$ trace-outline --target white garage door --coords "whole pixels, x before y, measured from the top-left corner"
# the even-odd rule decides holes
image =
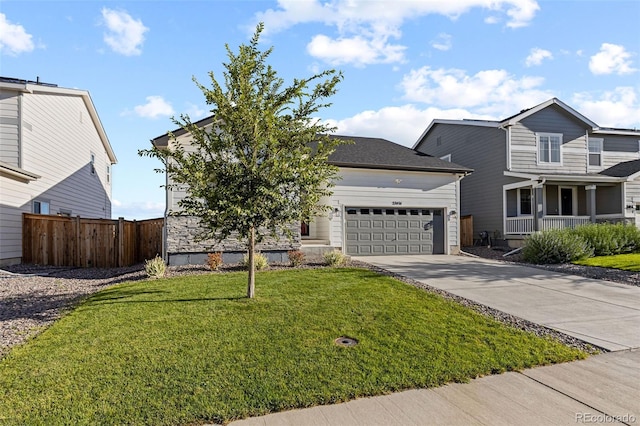
[[[444,218],[442,209],[378,208],[354,208],[348,207],[345,212],[346,216],[345,230],[346,234],[346,253],[350,255],[386,255],[409,254],[439,254],[444,253]]]

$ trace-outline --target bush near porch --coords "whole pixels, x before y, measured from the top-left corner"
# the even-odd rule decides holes
[[[621,223],[613,224],[607,223],[583,225],[575,228],[556,229],[539,232],[527,237],[523,250],[523,259],[528,262],[537,264],[568,263],[581,260],[595,256],[605,256],[640,252],[640,229],[634,226]]]

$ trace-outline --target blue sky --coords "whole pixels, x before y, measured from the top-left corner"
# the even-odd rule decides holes
[[[208,86],[210,70],[221,80],[226,43],[235,51],[238,45],[248,42],[257,22],[264,21],[263,47],[275,46],[270,62],[285,81],[308,76],[322,69],[337,68],[345,74],[331,108],[322,111],[320,118],[337,125],[339,134],[382,137],[410,147],[433,118],[503,118],[555,96],[602,126],[640,129],[640,1],[545,1],[523,0],[376,1],[354,0],[210,1],[51,1],[3,0],[0,6],[0,75],[41,81],[89,91],[119,161],[114,168],[113,216],[140,219],[163,216],[164,206],[163,176],[152,171],[161,164],[154,160],[137,156],[137,150],[150,147],[149,140],[175,128],[169,117],[187,113],[193,120],[209,115],[202,94],[192,81],[192,76]]]

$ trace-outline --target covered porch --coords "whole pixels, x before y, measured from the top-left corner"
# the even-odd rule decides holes
[[[626,221],[635,222],[634,207],[630,208],[626,205],[625,182],[622,178],[598,175],[584,175],[578,176],[557,174],[553,175],[535,175],[512,173],[511,177],[524,178],[524,180],[503,186],[504,236],[527,235],[537,231],[553,229],[572,228],[589,223]]]

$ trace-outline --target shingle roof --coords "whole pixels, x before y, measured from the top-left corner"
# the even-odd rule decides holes
[[[353,141],[353,144],[345,144],[339,145],[329,158],[329,163],[341,167],[365,168],[397,170],[460,173],[471,173],[472,169],[431,156],[400,145],[385,139],[336,135],[332,135],[329,137]]]
[[[619,163],[607,169],[600,172],[600,174],[608,176],[617,177],[627,177],[639,172],[640,172],[640,159],[636,159],[638,160],[633,160]]]

